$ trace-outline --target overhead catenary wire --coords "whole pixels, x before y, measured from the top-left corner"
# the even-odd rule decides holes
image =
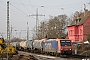
[[[29,1],[29,2],[31,5],[29,6],[34,7],[32,8],[36,11],[35,7],[33,6],[30,0]]]
[[[16,13],[17,13],[19,14],[14,14],[12,11],[13,15],[15,15],[18,17],[22,17],[21,14],[20,14],[16,11],[11,8],[10,9]],[[17,8],[17,9],[23,13],[24,13],[24,14],[27,18],[27,14],[26,14],[19,9]],[[6,11],[4,8],[0,7],[0,9],[3,9],[1,10]],[[1,3],[5,6],[6,6],[1,0],[0,3]],[[12,6],[10,2],[9,4]],[[14,8],[16,8],[15,6],[14,6],[13,4]],[[2,18],[1,16],[0,18]],[[32,16],[31,18],[33,18]],[[18,15],[19,16],[17,16],[17,15]],[[24,16],[23,15],[23,17],[24,17]],[[4,17],[3,16],[3,18],[4,18]],[[34,17],[34,19],[35,19],[35,18]],[[25,23],[25,22],[24,21],[24,23]]]
[[[49,8],[50,10],[50,8],[59,9],[63,8],[66,9],[74,8],[79,5],[82,5],[84,3],[80,3],[78,4],[74,4],[64,5],[52,6],[45,6],[45,8]],[[33,6],[30,0],[29,1],[29,2],[31,5],[29,6],[32,6],[35,10],[34,4]],[[64,7],[64,6],[69,6],[65,8]],[[35,6],[38,7],[42,7],[40,6]],[[25,4],[24,5],[25,7]]]
[[[30,16],[15,6],[11,4],[11,6],[12,6],[21,12],[28,17]],[[28,10],[30,13],[29,9],[24,5],[26,4],[23,4],[21,0],[20,1],[25,8],[28,9]],[[30,18],[34,18],[34,19],[36,18],[32,17]]]
[[[1,0],[0,2],[6,6]]]
[[[50,10],[50,7],[54,7],[55,9],[59,9],[57,8],[61,9],[61,8],[68,9],[75,8],[79,5],[83,4],[84,3],[80,3],[76,4],[73,4],[63,5],[51,6],[45,6],[45,8],[49,8]],[[34,4],[33,6],[30,0],[28,0],[31,5],[29,6],[32,6],[35,10],[35,8]],[[26,16],[27,16],[27,14],[21,10]],[[1,0],[0,2],[3,4],[3,2]],[[26,7],[26,4],[23,5]],[[64,7],[64,6],[68,6],[65,8]],[[12,8],[11,10],[13,10],[15,12]],[[5,3],[4,5],[6,6]],[[31,18],[33,18],[32,16]],[[22,4],[23,4],[23,3],[22,2]],[[20,9],[19,8],[19,10],[20,10]]]
[[[6,6],[1,0],[0,3],[1,3]],[[0,7],[2,9],[5,11],[6,11],[4,8]]]
[[[18,8],[16,7],[12,4],[10,5],[14,7],[25,15],[28,16],[27,14],[22,11]]]
[[[25,7],[28,12],[30,12],[30,11],[21,0],[20,1],[24,7]]]
[[[6,10],[4,8],[0,7],[0,9],[4,10],[5,12]]]
[[[19,16],[21,16],[19,13],[14,10],[10,8],[11,10],[17,13],[18,13]],[[0,2],[5,6],[6,6],[1,0]],[[0,8],[5,11],[7,10],[1,7]],[[13,13],[13,14],[17,16],[17,15]]]
[[[29,17],[28,14],[25,13],[13,5],[11,3],[11,7],[12,6],[21,12],[27,17]],[[37,19],[33,17],[32,17],[30,18]],[[21,17],[22,17],[22,16],[21,15]]]
[[[59,7],[63,8],[61,7],[65,8],[63,7],[68,6],[67,8],[69,9],[69,8],[73,7],[73,8],[79,5],[83,5],[85,3],[79,3],[77,4],[73,4],[63,5],[51,6],[45,6],[45,8],[61,8]],[[36,7],[40,7],[42,6],[38,6],[32,5],[32,4],[30,0],[28,0],[31,5],[30,6],[34,8],[36,12],[35,6]],[[27,4],[23,4],[21,0],[20,0],[22,4],[26,7],[25,5]],[[90,2],[88,3],[86,4],[89,4]],[[19,2],[19,4],[20,4],[20,3]],[[4,3],[4,5],[5,5],[5,4]]]
[[[31,13],[30,11],[22,1],[20,0],[21,4],[25,7],[25,9],[29,10],[27,11]],[[29,6],[33,7],[33,8],[36,12],[35,8],[32,4],[30,0],[29,0],[29,4],[30,2]],[[32,16],[31,18],[33,18]],[[31,4],[31,5],[30,6],[30,4]]]
[[[21,0],[20,1],[25,8],[31,13],[30,11]],[[36,18],[32,17],[30,18],[34,18],[34,19]],[[27,16],[29,17],[28,14]],[[31,6],[33,6],[32,4]],[[30,2],[30,1],[29,0],[29,2]]]
[[[29,6],[34,7],[32,8],[36,11],[35,7],[33,6],[30,0],[29,1],[29,2],[31,5]],[[29,17],[33,18],[32,16]],[[34,19],[35,19],[36,18],[34,18]]]

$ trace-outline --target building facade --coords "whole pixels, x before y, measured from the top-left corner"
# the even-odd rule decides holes
[[[83,42],[88,40],[87,37],[89,33],[90,35],[90,11],[86,10],[84,12],[78,13],[79,14],[75,17],[70,26],[68,26],[68,38],[72,40],[72,42]]]

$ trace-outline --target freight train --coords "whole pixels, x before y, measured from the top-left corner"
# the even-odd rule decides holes
[[[71,40],[67,39],[60,39],[56,38],[58,39],[48,39],[34,40],[30,40],[18,42],[12,42],[12,45],[15,46],[16,49],[26,51],[33,52],[46,53],[44,54],[48,53],[46,54],[58,55],[56,54],[60,55],[58,54],[63,55],[61,54],[67,55],[67,54],[71,55],[72,53],[72,47]]]

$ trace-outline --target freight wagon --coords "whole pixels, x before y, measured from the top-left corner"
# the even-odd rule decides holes
[[[43,51],[43,42],[47,41],[44,39],[40,39],[42,40],[34,40],[33,43],[33,48],[34,52],[37,52],[42,53]]]
[[[33,48],[33,40],[27,40],[26,43],[26,50],[29,50],[27,51],[32,52]]]
[[[26,48],[26,41],[21,41],[20,44],[20,50],[23,50],[23,52]]]

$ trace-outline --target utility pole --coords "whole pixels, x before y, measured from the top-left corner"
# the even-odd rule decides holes
[[[12,38],[13,28],[11,24],[11,26],[10,37],[11,38]]]
[[[41,30],[42,36],[43,39],[45,37],[44,32],[45,32],[45,28],[44,25],[45,25],[43,21]]]
[[[28,21],[27,24],[27,40],[29,40],[29,32]]]
[[[10,32],[9,21],[9,1],[7,1],[7,46],[8,46],[10,42],[9,43],[10,37]],[[9,56],[7,52],[7,54],[7,60],[10,58],[8,58]]]
[[[7,1],[7,39],[8,43],[6,44],[9,44],[10,36],[10,32],[9,21],[9,1]]]
[[[39,23],[38,16],[44,16],[46,15],[38,14],[38,7],[36,10],[36,14],[28,15],[31,16],[36,16],[36,34],[36,38],[38,36],[37,33],[39,31],[37,31],[39,28],[38,29]]]

